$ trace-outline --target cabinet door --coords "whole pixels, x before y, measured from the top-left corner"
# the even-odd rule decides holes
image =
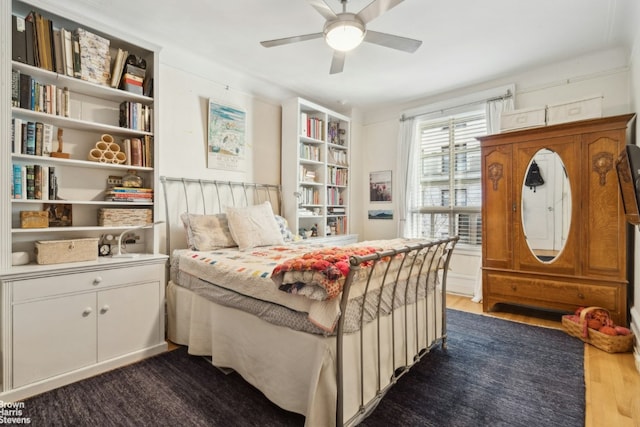
[[[13,305],[13,387],[18,387],[96,363],[96,332],[95,293],[89,293]]]
[[[98,358],[99,362],[151,346],[160,342],[160,326],[163,319],[162,301],[160,301],[160,282],[150,282],[141,284],[103,291],[98,293]]]
[[[626,280],[626,226],[615,166],[615,160],[625,145],[625,129],[590,133],[582,135],[583,149],[583,195],[583,228],[581,232],[584,255],[584,275],[606,277],[622,280]]]
[[[483,267],[509,268],[512,264],[512,244],[513,210],[514,212],[512,189],[512,149],[511,144],[482,148],[482,199]]]

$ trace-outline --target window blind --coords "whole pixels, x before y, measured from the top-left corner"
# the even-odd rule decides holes
[[[481,245],[481,200],[480,145],[476,137],[486,135],[486,120],[484,112],[477,112],[461,116],[451,117],[419,123],[416,142],[419,146],[419,152],[416,179],[411,203],[412,207],[410,212],[413,236],[434,239],[439,239],[455,235],[460,236],[460,243],[477,246]]]

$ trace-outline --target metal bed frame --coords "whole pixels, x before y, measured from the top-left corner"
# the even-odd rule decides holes
[[[440,344],[446,350],[446,283],[449,264],[453,250],[459,240],[458,236],[437,241],[414,241],[403,247],[381,251],[365,256],[351,256],[350,261],[350,270],[346,278],[340,302],[341,313],[345,313],[351,288],[359,272],[366,271],[364,298],[360,310],[359,337],[359,386],[360,395],[358,411],[346,421],[344,411],[345,372],[344,361],[345,354],[344,345],[345,327],[344,316],[339,316],[336,335],[336,382],[337,388],[335,421],[337,426],[349,426],[356,425],[372,413],[389,389],[433,348]],[[170,202],[168,196],[168,185],[181,184],[185,210],[190,213],[197,207],[198,213],[219,213],[224,211],[224,205],[243,206],[270,201],[276,213],[282,212],[282,195],[280,185],[180,178],[160,177],[165,199],[166,227],[166,252],[172,254],[171,239]],[[381,271],[376,266],[383,262],[383,274],[380,286],[370,293],[377,292],[377,311],[374,317],[377,338],[374,350],[377,354],[376,391],[374,397],[365,402],[364,384],[365,380],[364,357],[368,342],[364,333],[364,307],[370,291],[374,271]],[[398,284],[402,274],[407,280],[402,301],[407,301],[409,291],[414,292],[415,315],[410,317],[408,308],[401,313],[394,304],[399,292]],[[393,371],[388,373],[381,363],[381,342],[383,338],[390,341]],[[429,286],[437,278],[440,284],[441,332],[437,332],[437,291]],[[382,290],[390,286],[392,291],[391,313],[385,312],[382,303]],[[382,337],[381,318],[390,315],[391,327],[391,336]],[[424,295],[424,317],[419,316],[418,304],[419,295]],[[401,322],[399,330],[404,330],[404,337],[396,334],[396,322]],[[196,194],[200,199],[198,203],[189,203],[190,196]],[[396,345],[400,345],[404,353],[396,359]],[[391,270],[392,262],[400,262],[399,268]],[[391,378],[388,384],[382,385],[382,378]],[[429,305],[428,298],[431,290],[434,297]],[[415,342],[415,348],[409,348],[409,341]],[[362,269],[363,262],[369,264],[370,268]],[[429,342],[430,331],[434,338]],[[408,336],[415,331],[415,337]],[[420,346],[421,341],[427,346]]]

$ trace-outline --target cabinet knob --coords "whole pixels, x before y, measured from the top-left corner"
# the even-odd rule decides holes
[[[514,291],[518,290],[517,289],[517,286],[515,285],[511,285],[511,289]]]
[[[103,279],[102,278],[101,276],[96,276],[93,282],[95,286],[96,285],[97,285],[101,283]]]
[[[104,314],[110,310],[110,306],[106,304],[100,309],[101,314]]]
[[[584,295],[581,293],[579,293],[578,296],[580,299],[584,299]]]
[[[92,308],[90,307],[88,307],[84,309],[82,313],[82,316],[85,317],[89,316],[92,312]]]

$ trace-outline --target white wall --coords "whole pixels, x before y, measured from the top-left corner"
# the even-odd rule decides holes
[[[628,53],[621,49],[605,51],[569,60],[549,66],[531,70],[497,80],[450,92],[426,97],[404,104],[367,113],[363,120],[362,144],[365,161],[361,179],[366,185],[369,172],[380,170],[392,170],[392,176],[396,176],[397,143],[400,124],[399,119],[403,112],[442,102],[448,99],[463,97],[495,87],[511,84],[516,85],[515,104],[517,109],[541,106],[597,95],[603,95],[603,116],[609,116],[631,112],[630,71],[628,65]],[[459,245],[452,260],[449,281],[449,291],[472,295],[481,261],[479,250],[466,250]],[[369,220],[364,217],[362,238],[367,240],[397,237],[397,217],[392,221]],[[366,187],[362,187],[360,198],[366,216],[366,210],[380,208],[383,204],[369,203]],[[396,197],[392,203],[383,206],[397,212]],[[397,195],[402,189],[395,187],[392,192]]]
[[[640,337],[640,237],[639,228],[635,226],[634,235],[635,240],[634,245],[634,275],[633,280],[634,284],[633,288],[633,303],[631,309],[631,325],[636,337]],[[630,89],[632,110],[636,112],[639,105],[640,107],[640,34],[634,44],[630,57]],[[640,341],[636,338],[635,349],[635,355],[636,367],[640,372]],[[636,16],[636,22],[640,22],[640,8],[638,8]],[[638,118],[636,121],[636,136],[640,128],[640,124]]]
[[[265,99],[247,92],[245,88],[239,87],[232,83],[234,74],[219,67],[212,63],[195,57],[175,56],[170,52],[162,52],[160,68],[160,116],[158,127],[161,141],[160,148],[160,170],[162,175],[197,178],[274,183],[280,183],[280,128],[281,110],[279,101]],[[209,98],[218,103],[232,106],[246,112],[246,124],[245,135],[248,147],[244,170],[234,171],[207,168],[207,119]],[[197,70],[197,74],[184,69]]]

